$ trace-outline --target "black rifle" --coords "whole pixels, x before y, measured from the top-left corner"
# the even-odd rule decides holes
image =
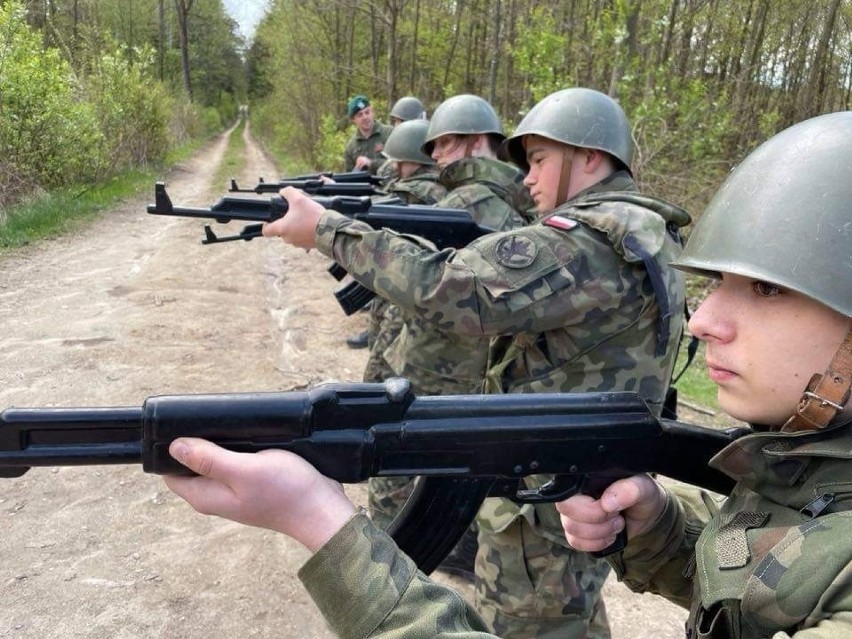
[[[708,459],[748,429],[714,430],[653,417],[644,402],[634,393],[526,394],[415,397],[405,379],[391,379],[382,384],[322,384],[308,391],[149,397],[140,408],[10,408],[0,413],[0,477],[18,477],[34,466],[88,465],[141,463],[147,473],[189,473],[167,453],[169,444],[179,436],[202,437],[234,451],[251,452],[267,449],[286,449],[303,457],[322,473],[341,482],[353,483],[380,476],[421,476],[414,494],[388,531],[425,573],[434,570],[469,526],[486,496],[503,496],[521,503],[553,502],[581,492],[596,496],[615,479],[641,472],[654,472],[722,493],[729,492],[734,480],[707,466]],[[539,488],[527,489],[523,476],[541,473],[556,474],[553,481]]]
[[[320,180],[324,176],[338,183],[369,183],[376,186],[382,185],[383,181],[381,178],[366,171],[359,170],[348,172],[321,172],[291,177],[282,177],[280,181]],[[262,177],[259,181],[263,182]]]
[[[466,210],[398,203],[376,203],[368,197],[335,197],[312,197],[326,209],[334,210],[353,219],[365,222],[375,229],[389,229],[402,234],[420,236],[435,244],[439,249],[464,247],[475,239],[494,230],[477,224]],[[152,214],[213,219],[220,223],[226,223],[232,220],[242,221],[271,222],[285,215],[288,209],[288,202],[280,196],[264,199],[225,196],[208,208],[174,207],[163,183],[156,183],[155,188],[155,203],[147,206],[147,212]],[[350,315],[361,308],[376,294],[356,281],[335,292],[335,296],[346,314]],[[204,227],[206,236],[202,243],[207,244],[238,240],[249,240],[262,235],[262,224],[248,224],[237,235],[218,237],[208,224]]]
[[[266,182],[261,179],[253,189],[240,189],[236,181],[232,177],[230,185],[229,192],[236,193],[254,193],[258,194],[271,193],[277,194],[284,187],[291,186],[302,190],[311,195],[322,196],[384,196],[385,194],[379,190],[372,184],[368,182],[358,182],[326,183],[319,179],[299,180],[283,180],[279,182]]]

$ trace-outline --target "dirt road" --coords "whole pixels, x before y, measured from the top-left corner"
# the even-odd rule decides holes
[[[267,240],[202,246],[200,221],[148,216],[144,210],[153,193],[117,206],[77,234],[49,240],[0,258],[0,406],[137,406],[152,394],[289,390],[327,380],[360,380],[366,353],[347,349],[342,339],[365,326],[365,316],[345,317],[330,293],[337,285],[325,272],[327,259]],[[18,479],[0,480],[0,638],[44,639],[64,637],[124,638],[139,637],[208,639],[272,636],[318,638],[331,636],[294,575],[308,554],[279,535],[196,514],[154,477],[135,467],[37,468]],[[680,638],[684,612],[656,598],[635,596],[613,583],[606,586],[615,639],[641,637]],[[228,140],[225,135],[166,177],[174,203],[204,207],[224,193],[225,186],[209,183]],[[278,174],[247,134],[247,167],[239,178],[246,183]],[[364,500],[361,486],[350,489],[355,499]]]

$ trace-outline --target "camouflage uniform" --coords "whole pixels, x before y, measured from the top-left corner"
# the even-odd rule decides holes
[[[364,137],[357,128],[346,144],[344,151],[344,170],[348,172],[354,170],[357,157],[364,156],[372,160],[370,171],[375,175],[384,159],[381,155],[385,143],[392,130],[391,126],[375,121],[373,128],[368,136]]]
[[[740,481],[729,499],[717,510],[712,498],[692,487],[670,488],[666,509],[653,529],[631,540],[623,554],[610,558],[619,577],[634,590],[657,592],[683,606],[695,601],[685,632],[689,639],[790,639],[842,639],[852,636],[852,513],[849,509],[852,481],[847,452],[852,449],[852,424],[846,423],[824,431],[799,434],[759,433],[742,438],[721,452],[711,464]],[[298,574],[335,633],[342,637],[382,637],[386,639],[450,636],[460,639],[487,638],[484,623],[459,595],[428,580],[364,515],[357,515],[307,563]],[[827,494],[836,499],[825,510],[819,508]]]
[[[382,184],[386,185],[390,184],[399,178],[396,162],[389,160],[385,160],[374,174],[382,180]]]
[[[370,314],[370,352],[364,375],[365,382],[379,382],[397,375],[385,358],[385,351],[397,338],[403,326],[403,316],[399,307],[378,296],[372,302]],[[370,514],[379,526],[386,528],[413,491],[412,477],[375,477],[368,480],[368,498]],[[384,190],[388,195],[398,197],[410,204],[430,205],[435,204],[446,195],[446,189],[438,180],[438,170],[434,167],[424,165],[408,177],[391,182]],[[387,163],[396,166],[394,161]]]
[[[630,541],[623,554],[611,558],[617,574],[631,589],[657,592],[686,607],[692,604],[686,636],[710,639],[734,637],[740,639],[803,637],[830,639],[852,636],[852,472],[848,457],[852,446],[852,422],[822,430],[799,433],[761,432],[741,438],[722,451],[709,463],[739,481],[731,495],[717,511],[714,502],[694,488],[669,491],[666,510],[652,529]]]
[[[442,331],[466,336],[507,335],[492,342],[487,385],[490,392],[524,392],[637,391],[655,411],[661,409],[682,327],[685,296],[683,275],[667,266],[681,249],[670,228],[687,222],[689,215],[676,207],[638,194],[628,172],[619,172],[575,197],[539,222],[510,232],[484,236],[464,249],[435,253],[385,232],[376,232],[329,211],[322,216],[317,231],[318,248],[344,265],[355,278]],[[480,519],[480,551],[477,561],[479,610],[497,632],[511,631],[512,636],[544,636],[555,631],[572,636],[608,636],[599,592],[608,566],[568,549],[553,505],[519,507],[504,499],[487,500]]]
[[[403,328],[382,355],[395,375],[408,378],[415,393],[432,395],[475,394],[481,392],[487,364],[489,338],[468,336],[445,331],[415,314],[403,313]],[[513,206],[518,202],[533,205],[523,184],[523,176],[514,166],[495,160],[481,157],[464,159],[451,163],[440,172],[439,183],[449,194],[437,203],[441,207],[465,209],[478,224],[497,230],[512,229],[523,225],[525,221]],[[370,478],[370,511],[375,520],[386,528],[414,489],[410,478]],[[405,185],[398,181],[388,193],[401,194]]]

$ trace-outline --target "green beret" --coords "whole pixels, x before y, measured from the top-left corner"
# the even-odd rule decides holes
[[[350,99],[347,106],[347,112],[350,119],[356,114],[370,105],[370,101],[364,95],[359,95]]]

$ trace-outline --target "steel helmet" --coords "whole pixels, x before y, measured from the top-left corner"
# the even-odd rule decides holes
[[[738,166],[717,192],[692,232],[684,251],[674,266],[688,272],[712,276],[722,271],[763,280],[798,292],[820,302],[846,316],[852,317],[852,110],[812,118],[784,130],[761,145]]]
[[[434,145],[434,140],[443,135],[450,134],[464,135],[493,134],[501,141],[505,139],[499,118],[491,105],[485,99],[469,94],[461,94],[450,98],[441,103],[433,114],[422,150],[426,155],[431,155]]]
[[[421,151],[429,125],[428,121],[421,119],[415,119],[398,124],[391,132],[385,144],[382,154],[389,159],[395,161],[404,161],[427,165],[432,165],[436,162]]]
[[[576,147],[589,148],[604,151],[618,160],[629,170],[633,152],[633,144],[630,126],[624,111],[612,98],[600,92],[585,88],[569,88],[552,93],[537,103],[521,121],[514,133],[504,144],[504,148],[511,160],[525,171],[529,170],[522,141],[524,136],[535,135]]]
[[[390,117],[398,119],[404,122],[407,121],[425,118],[425,111],[420,100],[412,96],[407,96],[401,98],[395,102],[390,112]]]

